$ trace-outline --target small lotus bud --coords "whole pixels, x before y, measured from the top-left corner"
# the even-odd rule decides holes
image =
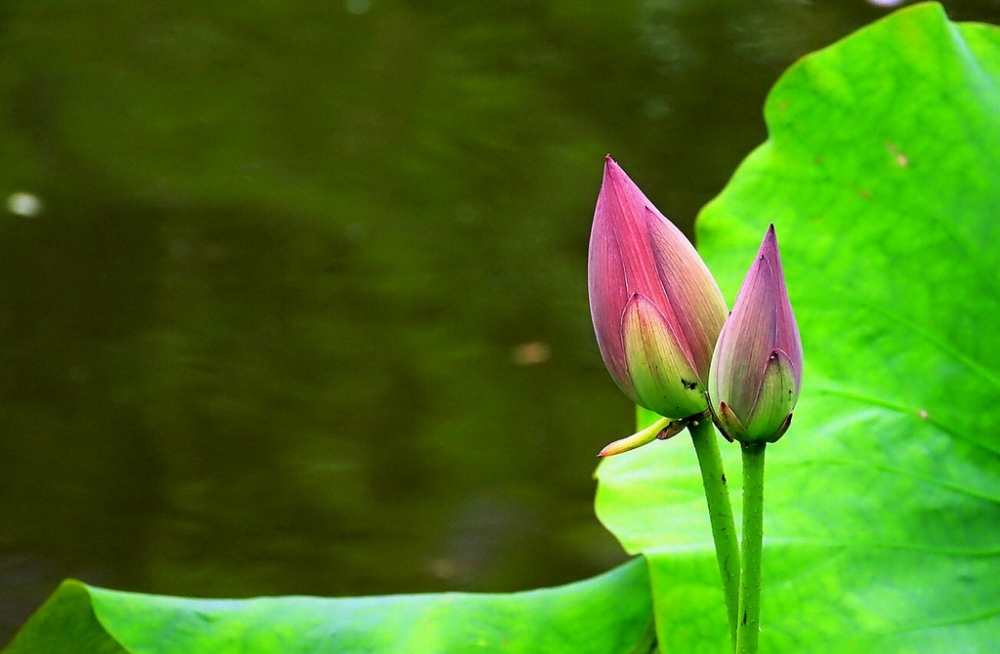
[[[744,442],[774,442],[784,434],[790,424],[792,411],[798,399],[802,376],[802,346],[795,318],[788,298],[774,228],[771,224],[757,255],[740,288],[732,313],[723,328],[712,361],[709,387],[713,413],[718,426],[728,438]]]

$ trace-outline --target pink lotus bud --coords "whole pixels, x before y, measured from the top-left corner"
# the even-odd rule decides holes
[[[611,375],[623,392],[634,402],[667,418],[685,418],[707,410],[705,394],[714,345],[726,318],[726,305],[716,282],[688,239],[654,207],[609,155],[606,159],[603,183],[597,202],[590,243],[588,272],[591,312],[602,357]]]
[[[792,411],[798,398],[801,384],[803,362],[801,340],[786,288],[774,228],[771,224],[755,260],[743,281],[732,312],[721,333],[712,362],[709,388],[716,422],[727,437],[744,442],[774,442],[784,434],[790,424]]]

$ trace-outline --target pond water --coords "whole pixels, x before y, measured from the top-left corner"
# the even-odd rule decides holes
[[[792,61],[891,11],[865,2],[639,0],[635,2],[488,0],[473,2],[370,0],[225,3],[15,0],[4,5],[0,35],[0,196],[8,201],[0,219],[0,644],[66,576],[118,589],[197,596],[340,595],[452,590],[509,591],[570,582],[608,569],[627,557],[593,515],[595,453],[631,429],[632,409],[604,371],[591,330],[586,292],[587,241],[605,153],[611,152],[663,212],[689,232],[698,208],[719,191],[740,160],[766,137],[760,111],[767,90]],[[945,3],[952,19],[999,21],[996,3]]]

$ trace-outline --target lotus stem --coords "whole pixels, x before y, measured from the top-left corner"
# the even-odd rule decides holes
[[[706,415],[690,421],[688,425],[699,463],[708,507],[718,566],[725,598],[733,648],[736,644],[738,605],[740,581],[740,557],[738,540],[729,493],[716,434],[710,417]]]
[[[766,442],[742,444],[743,480],[743,507],[742,570],[739,599],[739,615],[736,650],[737,654],[757,654],[760,628],[760,612],[763,522],[763,489],[765,450]]]

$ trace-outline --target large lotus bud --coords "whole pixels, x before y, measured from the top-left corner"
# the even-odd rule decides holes
[[[705,396],[713,350],[726,316],[726,304],[710,272],[686,237],[660,213],[612,159],[607,156],[602,187],[598,199],[590,241],[588,274],[591,312],[602,357],[613,379],[632,401],[663,416],[680,419],[706,411]]]
[[[744,442],[774,442],[784,434],[790,424],[792,411],[798,399],[802,376],[802,347],[796,321],[788,298],[774,228],[771,224],[755,260],[741,286],[732,313],[724,326],[715,350],[711,369],[710,392],[714,415],[721,430],[730,438]]]

